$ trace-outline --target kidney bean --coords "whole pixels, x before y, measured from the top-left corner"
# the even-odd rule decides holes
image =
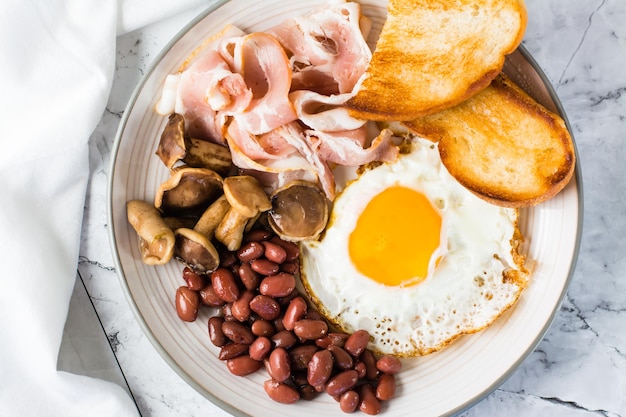
[[[224,322],[223,318],[216,316],[212,316],[208,321],[208,331],[210,340],[212,344],[218,347],[222,347],[227,343],[227,339],[223,332],[221,327]]]
[[[328,330],[328,324],[322,320],[303,319],[295,322],[293,331],[296,335],[302,339],[307,340],[314,340],[322,337],[327,334]]]
[[[395,376],[390,374],[381,374],[378,380],[378,383],[376,387],[375,395],[379,400],[384,401],[392,399],[395,394],[396,385]]]
[[[290,293],[285,296],[278,299],[280,305],[283,306],[287,306],[291,301],[293,299],[299,296],[299,294],[298,290],[294,287],[294,288]]]
[[[360,379],[362,379],[366,377],[367,372],[367,368],[363,362],[357,359],[354,363],[354,367],[353,369],[358,372],[359,378]]]
[[[379,371],[376,365],[377,361],[372,351],[368,349],[366,349],[359,358],[364,364],[366,368],[366,378],[370,380],[374,380],[378,377]]]
[[[332,377],[328,382],[326,386],[326,391],[330,396],[340,395],[346,391],[351,389],[355,386],[358,381],[358,375],[356,371],[352,370],[347,370],[339,373]]]
[[[222,331],[226,337],[230,340],[235,343],[247,344],[251,344],[256,338],[252,332],[251,332],[250,328],[236,321],[224,321],[222,324]]]
[[[237,259],[235,253],[225,250],[220,252],[219,257],[220,255],[220,267],[223,267],[228,268],[232,266],[236,263]]]
[[[219,268],[211,273],[211,279],[214,291],[220,298],[226,302],[234,302],[239,298],[240,292],[233,274],[229,269],[223,268]]]
[[[272,232],[266,229],[256,229],[249,231],[243,238],[243,243],[253,241],[260,242],[268,239],[272,236]]]
[[[301,399],[310,401],[317,397],[318,392],[316,391],[314,387],[309,384],[304,384],[306,385],[299,386],[298,389]]]
[[[202,289],[206,284],[205,277],[197,273],[188,267],[184,267],[182,274],[184,280],[188,288],[194,291],[198,291]]]
[[[297,244],[280,239],[278,236],[275,236],[270,239],[270,241],[279,245],[284,249],[286,253],[286,257],[285,261],[293,261],[299,258],[300,254],[300,250]]]
[[[352,356],[356,357],[360,356],[365,349],[369,341],[370,334],[365,330],[357,330],[348,337],[344,345],[344,349],[349,352]]]
[[[234,343],[230,343],[223,346],[222,347],[218,355],[218,359],[223,360],[228,360],[240,356],[244,354],[248,351],[249,345],[247,344]]]
[[[251,310],[258,314],[262,318],[266,320],[274,320],[278,318],[280,314],[280,306],[277,301],[270,297],[263,295],[256,295],[250,302],[250,306]]]
[[[182,286],[177,289],[175,297],[175,305],[177,314],[181,320],[188,322],[192,322],[196,320],[200,301],[199,300],[199,296],[197,292],[192,290],[185,286]]]
[[[286,262],[283,262],[280,266],[280,271],[287,272],[287,273],[296,274],[299,270],[299,266],[300,268],[299,262],[295,261],[290,261]]]
[[[340,409],[345,413],[351,413],[355,411],[358,407],[360,402],[359,394],[354,390],[349,390],[341,394],[339,401]]]
[[[258,319],[253,322],[251,326],[251,330],[253,334],[259,337],[263,336],[268,337],[274,334],[275,330],[273,324],[266,320]]]
[[[259,286],[259,291],[261,294],[277,298],[288,296],[295,289],[296,283],[294,276],[283,272],[276,273],[277,274],[265,277],[261,282]]]
[[[281,246],[273,242],[269,241],[263,241],[262,244],[265,250],[264,254],[267,259],[278,264],[282,264],[286,260],[287,256],[285,249]]]
[[[282,348],[276,348],[270,353],[268,362],[269,368],[269,373],[272,378],[279,382],[283,382],[287,380],[291,375],[291,369],[289,355],[286,349]]]
[[[297,343],[297,339],[293,332],[287,330],[283,330],[278,332],[271,336],[271,339],[277,349],[281,347],[287,349],[293,347]]]
[[[249,355],[253,360],[261,361],[267,357],[270,353],[272,349],[272,342],[268,337],[262,336],[256,339],[250,344],[249,349]]]
[[[332,345],[327,348],[329,349],[333,355],[335,364],[339,369],[344,370],[352,369],[354,363],[353,359],[349,353],[343,349],[336,346]]]
[[[377,369],[387,374],[395,374],[399,372],[402,368],[402,364],[400,360],[394,356],[390,355],[385,355],[380,357],[376,363]]]
[[[216,293],[213,288],[212,283],[210,283],[207,285],[198,292],[202,303],[208,306],[213,307],[220,307],[225,304],[225,301],[220,298]]]
[[[236,321],[236,320],[232,314],[232,303],[225,303],[220,309],[222,313],[222,316],[225,321]]]
[[[237,252],[237,256],[240,261],[245,263],[262,257],[265,251],[265,247],[261,243],[254,241],[250,241],[243,244]]]
[[[252,270],[262,275],[268,276],[276,274],[279,270],[279,266],[278,264],[267,259],[253,259],[250,263]]]
[[[278,318],[273,321],[274,326],[277,332],[281,331],[286,330],[283,323],[282,317],[279,316]]]
[[[303,298],[298,296],[294,298],[290,301],[288,306],[285,311],[282,322],[286,330],[293,330],[296,322],[302,319],[306,315],[308,306],[306,302]]]
[[[241,322],[245,322],[250,318],[251,312],[250,305],[250,301],[255,297],[255,293],[249,290],[245,290],[241,295],[236,301],[232,303],[231,312],[234,318]]]
[[[360,397],[359,410],[369,415],[376,415],[380,413],[381,409],[381,405],[380,401],[376,398],[373,387],[369,384],[365,384],[360,387]]]
[[[239,376],[245,376],[255,372],[262,367],[262,362],[254,360],[247,355],[243,355],[227,360],[226,363],[227,367],[232,374]]]
[[[307,380],[309,384],[313,386],[316,390],[321,391],[323,390],[326,383],[331,375],[333,367],[333,357],[331,352],[327,350],[318,350],[312,357],[308,364]]]
[[[345,343],[349,336],[349,335],[350,334],[333,332],[328,334],[328,338],[329,337],[331,341],[331,345],[343,348],[345,345]]]
[[[300,395],[298,391],[292,387],[284,383],[271,379],[264,382],[264,389],[265,391],[271,399],[277,402],[285,404],[292,404],[296,402],[300,399]]]
[[[292,370],[294,370],[293,374],[292,375],[292,381],[297,388],[299,388],[305,385],[309,385],[307,380],[307,376],[306,371],[296,370],[295,371],[292,364]]]
[[[254,271],[252,269],[249,263],[242,263],[238,268],[239,277],[245,288],[249,290],[253,291],[257,289],[260,281],[259,275]]]
[[[317,310],[313,309],[309,309],[305,317],[306,319],[317,320],[324,320],[320,313]]]
[[[288,351],[289,355],[291,364],[291,369],[296,371],[299,370],[308,370],[308,365],[314,354],[320,349],[314,345],[301,345],[292,348]]]

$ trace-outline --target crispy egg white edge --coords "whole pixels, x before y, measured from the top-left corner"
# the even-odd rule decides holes
[[[401,155],[396,162],[378,166],[363,173],[358,180],[350,182],[335,201],[330,221],[322,240],[302,243],[301,277],[303,286],[312,301],[322,314],[343,331],[351,332],[366,327],[374,337],[371,346],[375,351],[403,356],[423,355],[440,349],[462,334],[473,333],[487,326],[517,301],[527,282],[528,274],[521,264],[524,258],[517,256],[513,237],[517,231],[518,210],[495,206],[480,199],[461,186],[447,171],[440,161],[436,143],[414,137],[409,155]],[[443,234],[447,248],[437,270],[421,284],[405,287],[391,287],[380,284],[360,274],[348,258],[347,238],[355,226],[358,216],[342,213],[361,213],[371,198],[391,185],[404,185],[422,192],[441,209]],[[474,240],[484,232],[484,218],[491,218],[490,212],[500,213],[502,232],[490,242]],[[383,299],[389,296],[388,309],[373,317],[363,316],[363,312]],[[470,205],[476,208],[465,215],[451,219],[445,211]],[[335,295],[342,294],[345,287],[354,287],[347,277],[357,277],[356,293],[339,300]],[[484,259],[473,259],[465,249],[471,247],[488,248]],[[459,305],[454,296],[459,293],[476,294],[464,305]],[[472,287],[481,274],[489,281],[482,291]],[[415,306],[416,300],[428,300],[409,313],[397,307],[402,305]],[[398,333],[411,333],[412,337],[406,344],[398,343]],[[473,278],[465,280],[451,279],[455,275],[469,270]],[[380,172],[389,173],[389,179],[379,183],[372,181]],[[448,328],[451,322],[455,330],[432,334],[433,329]],[[511,271],[516,279],[503,279],[504,274]],[[448,199],[442,182],[453,191]],[[338,271],[350,271],[340,277],[331,276]],[[446,287],[444,300],[438,299],[441,289]],[[365,191],[357,185],[370,182]],[[448,254],[460,252],[464,256],[452,257]],[[316,280],[311,277],[329,277],[333,279]],[[336,247],[327,243],[334,242],[343,246]],[[362,193],[360,198],[353,199],[357,193]],[[471,313],[466,317],[462,314],[466,310]],[[452,316],[462,317],[460,322]]]

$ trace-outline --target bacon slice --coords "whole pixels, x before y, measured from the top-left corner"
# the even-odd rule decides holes
[[[257,136],[252,134],[242,127],[236,117],[230,124],[227,130],[227,135],[231,142],[248,157],[255,160],[264,159],[282,159],[287,157],[296,150],[291,146],[280,136],[274,130],[262,135]]]
[[[357,129],[363,126],[367,122],[364,120],[353,118],[348,111],[343,105],[353,94],[343,94],[327,96],[312,91],[304,90],[299,90],[290,94],[289,97],[293,104],[299,120],[312,129],[328,132],[338,132]]]
[[[235,119],[231,123],[226,132],[226,139],[231,152],[233,163],[241,169],[249,169],[261,172],[268,172],[277,173],[289,171],[311,171],[314,169],[310,164],[294,147],[289,144],[277,130],[272,131],[258,137],[243,129]]]
[[[288,97],[292,75],[288,59],[283,48],[273,36],[260,32],[256,32],[244,37],[242,42],[235,44],[235,66],[241,68],[241,72],[247,86],[251,89],[253,96],[250,106],[246,111],[236,115],[238,122],[244,130],[256,135],[266,133],[280,126],[293,121],[298,118]]]
[[[335,183],[333,174],[331,169],[326,161],[320,157],[315,148],[315,145],[305,136],[303,127],[297,122],[293,122],[288,124],[284,125],[277,129],[278,133],[303,156],[304,156],[314,169],[321,187],[329,200],[333,201],[335,197]]]
[[[187,133],[192,136],[206,139],[218,143],[223,143],[223,135],[227,116],[244,111],[250,105],[252,98],[252,92],[246,85],[242,76],[231,72],[229,66],[219,53],[213,50],[208,50],[201,55],[182,73],[168,76],[161,99],[157,108],[160,113],[167,114],[174,112],[181,114],[184,118]]]
[[[389,130],[380,131],[376,124],[351,117],[343,104],[352,96],[354,87],[365,71],[371,58],[371,52],[365,40],[368,27],[360,13],[360,4],[341,0],[330,0],[327,4],[304,16],[289,19],[265,33],[257,32],[247,34],[229,24],[223,31],[203,43],[181,66],[178,73],[167,77],[157,111],[162,114],[180,113],[184,116],[187,134],[228,145],[235,165],[244,172],[253,173],[265,185],[278,186],[289,179],[300,178],[318,182],[329,200],[334,200],[336,191],[335,179],[330,165],[356,166],[375,161],[393,161],[399,153]]]
[[[292,91],[303,89],[317,92],[326,95],[351,92],[358,80],[365,71],[371,58],[371,52],[366,42],[360,25],[361,21],[360,4],[351,2],[335,1],[306,15],[290,18],[268,31],[277,38],[290,55],[290,60],[294,74],[292,84]]]
[[[397,157],[399,152],[398,148],[392,141],[392,132],[388,129],[383,129],[372,141],[370,147],[364,147],[363,143],[367,142],[367,137],[368,129],[366,125],[362,127],[351,131],[341,132],[328,132],[309,130],[304,131],[306,136],[310,138],[310,142],[316,144],[318,155],[326,161],[346,166],[353,166],[366,164],[370,162],[377,161],[389,162],[394,161]]]

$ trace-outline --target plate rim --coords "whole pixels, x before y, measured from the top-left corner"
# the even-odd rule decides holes
[[[161,61],[183,36],[208,16],[232,0],[219,0],[200,13],[180,29],[165,45],[151,62],[135,87],[125,107],[114,138],[109,164],[109,175],[107,183],[107,216],[109,241],[116,273],[126,299],[136,320],[146,337],[166,363],[188,384],[204,397],[225,411],[235,416],[252,416],[224,401],[206,389],[179,365],[152,332],[138,306],[132,296],[125,274],[116,242],[112,196],[116,165],[122,139],[127,122],[139,96]],[[557,302],[541,330],[530,344],[528,349],[514,362],[508,368],[500,377],[474,397],[443,414],[447,416],[456,415],[472,407],[489,395],[510,378],[521,365],[536,349],[553,323],[562,305],[576,269],[581,246],[584,211],[584,197],[582,175],[578,150],[573,131],[563,106],[552,84],[541,67],[521,42],[517,50],[530,65],[540,78],[556,108],[557,112],[563,119],[572,138],[576,160],[574,174],[576,184],[577,210],[577,219],[575,240],[569,270]]]

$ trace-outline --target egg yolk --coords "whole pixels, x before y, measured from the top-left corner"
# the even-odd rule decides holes
[[[378,282],[389,286],[408,285],[418,283],[427,277],[431,258],[440,244],[441,224],[441,216],[428,199],[422,194],[412,189],[400,186],[385,189],[371,200],[361,214],[349,239],[349,254],[353,263],[361,273]]]

